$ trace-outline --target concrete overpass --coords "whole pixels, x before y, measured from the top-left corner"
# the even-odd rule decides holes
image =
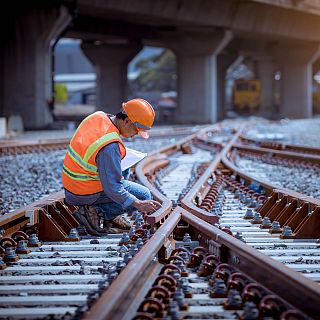
[[[14,113],[22,114],[26,127],[43,127],[51,121],[47,105],[52,97],[51,54],[52,47],[60,36],[74,37],[83,40],[82,50],[97,67],[97,101],[101,107],[109,112],[116,112],[126,96],[126,78],[128,62],[146,45],[166,47],[172,49],[177,55],[179,104],[177,109],[175,121],[186,123],[203,123],[214,122],[223,115],[225,73],[229,66],[240,55],[248,56],[255,60],[263,88],[263,107],[266,111],[272,106],[273,86],[273,70],[277,69],[281,71],[280,106],[280,115],[295,118],[312,116],[311,94],[312,66],[318,69],[320,52],[320,3],[315,0],[223,0],[116,0],[59,0],[45,1],[33,0],[18,6],[13,4],[6,12],[2,12],[2,41],[5,45],[1,55],[0,115],[8,116]]]

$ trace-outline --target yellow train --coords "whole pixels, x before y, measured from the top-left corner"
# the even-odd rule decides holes
[[[261,101],[261,85],[260,80],[253,80],[237,79],[234,83],[232,96],[233,106],[235,110],[240,113],[251,113],[256,111],[259,109]]]
[[[252,80],[238,79],[234,81],[232,96],[232,102],[234,110],[239,113],[251,114],[255,112],[260,108],[261,100],[261,84],[260,80],[254,79]],[[314,114],[320,114],[320,85],[317,81],[313,81],[312,95],[313,111]],[[275,104],[278,105],[280,101],[279,100],[279,93],[275,93]]]

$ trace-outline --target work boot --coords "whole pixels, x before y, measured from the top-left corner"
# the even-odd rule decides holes
[[[82,224],[80,224],[76,227],[77,233],[78,231],[79,236],[88,236],[89,234],[86,229],[86,227]],[[77,215],[77,213],[75,213],[74,217],[75,217],[77,221],[79,222],[77,223],[80,223],[80,221],[79,217],[76,218],[75,215]]]
[[[87,206],[80,206],[78,210],[76,210],[73,214],[74,217],[78,222],[84,229],[81,235],[85,235],[85,231],[91,235],[98,236],[105,236],[108,234],[108,230],[103,228],[99,228],[99,222],[98,222],[100,218],[95,208]]]
[[[107,234],[103,234],[92,228],[92,227],[86,218],[86,216],[79,211],[81,210],[78,210],[73,213],[73,215],[74,217],[81,226],[82,232],[81,230],[81,235],[84,236],[89,234],[95,236],[102,236]]]
[[[112,220],[113,226],[111,227],[114,227],[122,229],[129,230],[131,228],[131,224],[130,223],[124,216],[120,215],[118,216]]]
[[[101,216],[98,212],[94,206],[84,206],[83,208],[85,211],[85,213],[84,213],[87,219],[90,224],[94,229],[99,230],[100,228],[100,222]]]

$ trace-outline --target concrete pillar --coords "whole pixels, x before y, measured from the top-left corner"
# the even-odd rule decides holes
[[[166,44],[177,54],[178,90],[178,104],[175,115],[175,123],[195,123],[199,124],[204,123],[213,123],[217,121],[217,68],[216,55],[228,44],[232,37],[230,30],[217,33],[211,34],[203,33],[187,33],[180,35],[173,39],[166,39]]]
[[[4,86],[6,79],[4,72],[4,64],[5,66],[4,59],[4,50],[0,50],[0,75],[2,75],[2,77],[0,77],[0,117],[3,116],[5,116],[4,101]]]
[[[227,53],[229,54],[219,54],[217,57],[217,120],[223,120],[226,116],[226,107],[227,109],[226,102],[226,74],[228,69],[235,61],[238,57],[238,55],[237,54],[233,54]]]
[[[3,70],[3,114],[8,117],[14,114],[22,116],[25,128],[42,128],[52,122],[52,117],[47,103],[52,99],[52,63],[51,54],[52,44],[71,21],[71,17],[66,8],[62,6],[54,8],[36,9],[30,9],[22,14],[14,17],[12,21],[12,26],[5,39],[5,46]]]
[[[281,74],[280,91],[280,116],[282,117],[297,118],[312,117],[312,65],[320,55],[320,48],[319,44],[298,44],[282,44],[273,48],[273,51],[279,66]]]
[[[84,53],[96,67],[96,71],[97,77],[96,102],[98,109],[113,114],[119,112],[122,102],[126,101],[127,93],[127,66],[131,59],[135,57],[138,52],[142,49],[142,45],[129,43],[111,44],[99,44],[83,43],[81,47]]]
[[[318,58],[313,64],[312,68],[312,72],[313,76],[317,74],[320,70],[320,58]]]
[[[276,112],[275,107],[275,81],[274,77],[275,73],[275,66],[274,62],[271,57],[265,57],[259,56],[254,58],[256,62],[256,69],[257,77],[261,83],[261,101],[259,113],[264,116],[270,116]]]

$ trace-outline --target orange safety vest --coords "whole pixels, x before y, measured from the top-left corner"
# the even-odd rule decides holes
[[[97,111],[84,119],[79,126],[73,136],[68,147],[64,160],[64,163],[62,171],[62,182],[65,189],[77,195],[87,195],[97,193],[103,191],[103,188],[99,176],[96,161],[96,155],[103,147],[113,142],[118,142],[120,148],[121,160],[126,156],[126,150],[120,137],[120,132],[115,126],[109,118],[107,114],[101,111]]]

